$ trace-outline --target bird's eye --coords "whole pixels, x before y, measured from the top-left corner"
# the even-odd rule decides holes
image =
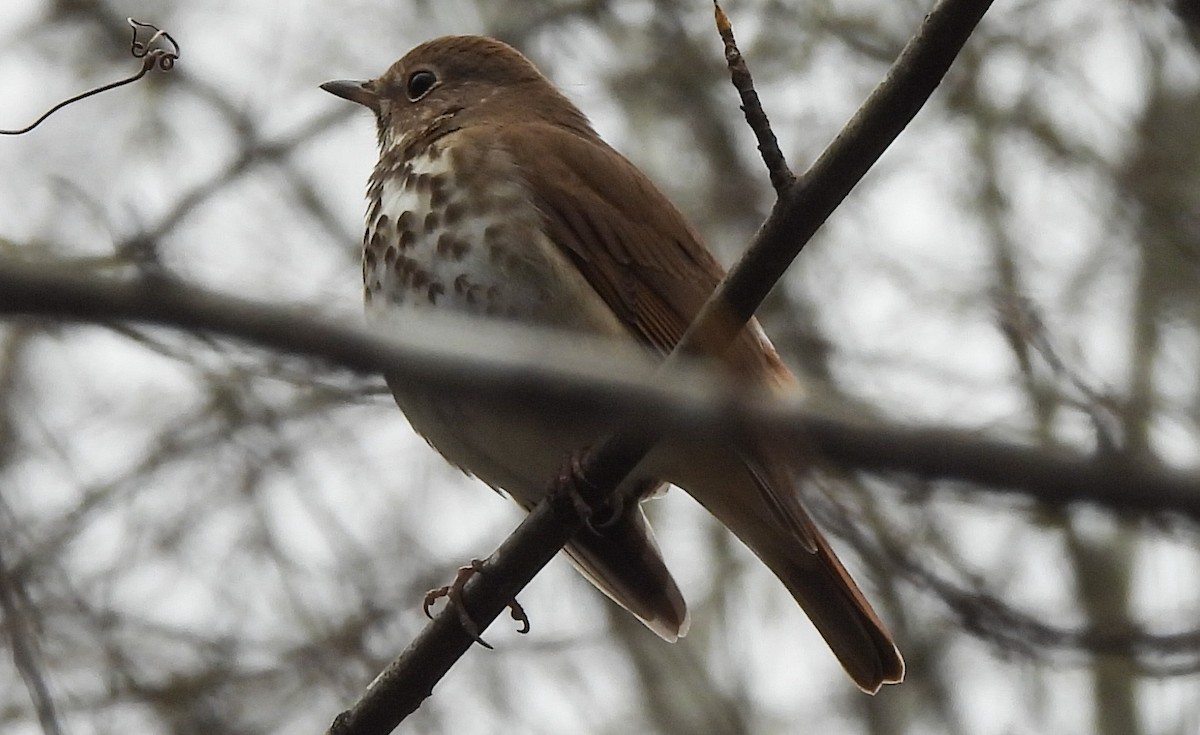
[[[409,100],[415,102],[419,100],[427,94],[437,82],[437,77],[433,72],[426,70],[420,70],[412,73],[408,78],[406,88],[406,93]]]

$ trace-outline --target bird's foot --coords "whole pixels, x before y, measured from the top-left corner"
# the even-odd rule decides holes
[[[483,571],[482,561],[473,558],[470,564],[459,568],[453,581],[448,585],[430,590],[425,595],[423,601],[423,612],[432,619],[431,607],[436,600],[445,597],[450,605],[455,609],[461,627],[474,641],[488,649],[494,648],[481,637],[482,631],[467,611],[462,596],[463,588],[470,577]],[[522,624],[517,633],[524,634],[530,631],[530,623],[528,617],[518,602],[514,599],[507,604],[512,618]]]
[[[625,496],[620,493],[613,493],[597,507],[585,497],[584,492],[593,497],[599,495],[599,488],[586,477],[583,467],[583,460],[587,450],[578,450],[568,454],[565,460],[558,479],[560,486],[566,489],[571,502],[587,528],[596,535],[603,536],[623,515],[625,508]]]

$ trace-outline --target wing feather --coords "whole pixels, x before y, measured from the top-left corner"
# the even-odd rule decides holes
[[[537,206],[543,213],[550,238],[566,253],[613,311],[618,314],[644,343],[663,354],[672,349],[724,275],[724,270],[703,245],[699,237],[675,207],[636,167],[600,140],[550,125],[526,125],[501,132],[529,185]],[[725,359],[735,370],[777,383],[786,370],[753,321],[730,349]],[[632,219],[629,212],[649,212],[647,219]]]

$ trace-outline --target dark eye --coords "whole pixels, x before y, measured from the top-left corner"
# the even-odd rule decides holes
[[[424,96],[430,91],[437,81],[437,77],[433,72],[426,70],[420,70],[412,73],[408,78],[406,89],[407,98],[411,101],[416,102]]]

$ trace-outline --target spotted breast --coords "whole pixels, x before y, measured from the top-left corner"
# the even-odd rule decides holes
[[[370,320],[393,323],[404,309],[433,308],[616,336],[628,336],[628,330],[598,300],[595,291],[542,231],[542,216],[535,207],[515,163],[501,145],[479,140],[473,131],[462,131],[443,136],[408,158],[382,158],[372,178],[363,253],[364,298]]]
[[[634,345],[628,330],[543,230],[543,216],[533,203],[516,163],[502,145],[470,129],[445,135],[411,156],[382,156],[372,179],[363,252],[364,296],[368,321],[378,328],[399,334],[423,314],[434,310],[596,335],[619,337]],[[583,416],[512,396],[497,396],[484,402],[431,392],[387,378],[396,401],[416,431],[450,462],[510,496],[528,510],[538,501],[569,452],[587,446],[612,427],[592,416]],[[663,562],[652,531],[639,508],[601,535],[587,534],[564,548],[571,561],[597,588],[628,609],[662,637],[673,640],[687,632],[688,616],[683,597]],[[647,495],[662,483],[655,478],[634,478],[629,483]],[[477,320],[470,328],[485,329]]]

